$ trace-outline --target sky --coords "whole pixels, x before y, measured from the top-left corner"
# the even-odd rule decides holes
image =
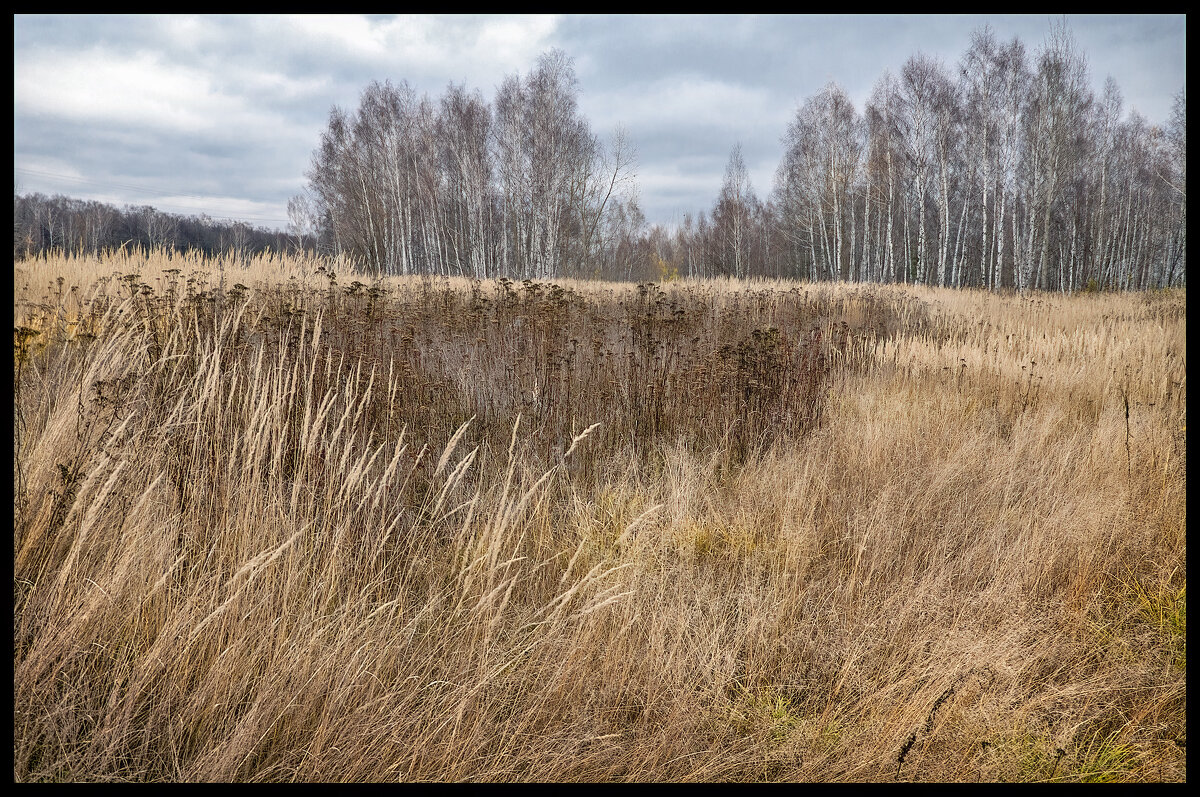
[[[60,194],[118,204],[149,204],[165,211],[242,220],[257,226],[285,229],[287,200],[305,188],[307,170],[333,105],[353,112],[363,89],[374,80],[404,81],[436,101],[450,82],[480,90],[489,103],[504,75],[530,73],[541,53],[557,47],[573,59],[579,87],[579,110],[603,140],[620,124],[636,148],[638,196],[648,222],[673,227],[687,214],[712,209],[731,150],[740,143],[756,195],[766,200],[783,153],[782,137],[800,105],[831,81],[841,85],[861,113],[873,86],[886,69],[896,75],[907,58],[920,52],[938,58],[954,74],[974,30],[989,24],[1001,43],[1019,37],[1033,62],[1056,18],[1045,15],[971,15],[656,16],[626,15],[210,16],[14,15],[14,193]],[[1111,74],[1124,94],[1126,112],[1135,109],[1154,124],[1168,121],[1174,96],[1185,86],[1186,18],[1178,15],[1068,15],[1067,24],[1086,57],[1096,93]]]

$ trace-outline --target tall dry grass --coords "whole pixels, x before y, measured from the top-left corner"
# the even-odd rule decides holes
[[[321,260],[221,264],[132,255],[110,260],[54,259],[20,265],[14,311],[14,776],[18,781],[759,780],[1082,780],[1186,780],[1186,313],[1183,293],[1034,298],[911,288],[715,282],[633,286],[368,279]]]

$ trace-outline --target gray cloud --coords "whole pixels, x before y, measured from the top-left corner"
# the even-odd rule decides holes
[[[1040,15],[881,16],[422,16],[418,17],[18,16],[14,18],[14,162],[19,189],[165,207],[164,196],[222,217],[243,213],[262,219],[285,219],[287,198],[298,191],[331,106],[354,107],[363,88],[372,80],[408,81],[417,91],[437,97],[451,81],[490,96],[506,74],[529,71],[540,52],[558,46],[575,59],[581,94],[579,107],[602,137],[622,123],[638,150],[640,195],[649,222],[669,223],[713,205],[731,147],[740,141],[756,192],[765,199],[782,152],[781,137],[798,106],[832,80],[842,86],[860,109],[884,70],[898,71],[906,58],[922,50],[954,70],[973,29],[989,24],[1002,41],[1018,35],[1033,56],[1050,28],[1050,18]],[[1173,96],[1185,83],[1185,16],[1089,15],[1068,18],[1077,43],[1086,51],[1096,91],[1110,73],[1125,94],[1126,103],[1156,123],[1167,120]]]

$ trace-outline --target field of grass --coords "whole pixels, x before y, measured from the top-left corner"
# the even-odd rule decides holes
[[[1186,294],[1006,295],[893,286],[678,281],[653,285],[366,278],[335,262],[299,258],[213,261],[162,254],[16,262],[14,277],[14,779],[24,781],[1186,781]]]

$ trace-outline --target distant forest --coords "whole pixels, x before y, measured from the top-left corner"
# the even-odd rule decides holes
[[[374,274],[423,274],[546,279],[566,277],[632,280],[725,276],[895,283],[1028,290],[1146,289],[1186,284],[1186,100],[1180,89],[1169,121],[1153,124],[1135,111],[1126,114],[1120,89],[1110,76],[1098,97],[1093,92],[1086,58],[1063,21],[1032,54],[1018,38],[1002,43],[988,27],[973,32],[969,47],[952,67],[919,53],[879,77],[861,114],[841,87],[832,82],[803,102],[780,137],[785,149],[769,195],[756,195],[738,144],[734,143],[719,192],[711,208],[686,215],[675,229],[647,224],[638,202],[635,147],[622,129],[602,141],[578,110],[578,83],[570,57],[557,49],[541,55],[530,74],[505,76],[490,104],[479,91],[451,84],[436,102],[405,83],[374,82],[362,92],[357,110],[333,109],[313,156],[305,191],[290,201],[288,234],[128,208],[120,213],[92,203],[36,196],[16,198],[15,249],[19,257],[57,247],[77,252],[125,243],[216,249],[310,248],[351,258]]]
[[[70,254],[96,254],[122,248],[194,250],[209,254],[232,252],[247,255],[259,254],[267,250],[278,252],[316,249],[315,239],[238,222],[220,222],[206,215],[180,215],[160,211],[151,206],[127,206],[119,208],[109,204],[57,195],[34,194],[14,195],[14,259],[19,260],[54,251]]]

